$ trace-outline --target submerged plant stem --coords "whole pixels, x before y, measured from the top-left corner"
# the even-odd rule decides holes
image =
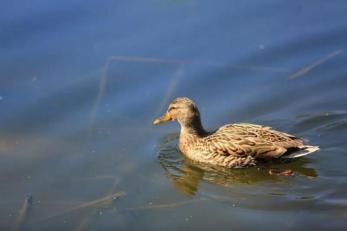
[[[287,78],[290,79],[295,79],[300,77],[306,74],[315,68],[325,63],[331,59],[342,53],[342,50],[338,50],[329,54],[321,59],[320,59],[313,63],[300,69],[296,72]]]
[[[28,212],[30,209],[32,205],[32,197],[33,196],[29,195],[25,197],[23,204],[20,210],[14,226],[14,229],[12,230],[16,231],[20,230],[27,216]]]

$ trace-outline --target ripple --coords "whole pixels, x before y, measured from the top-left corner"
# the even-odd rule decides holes
[[[304,115],[298,117],[298,122],[294,125],[293,130],[293,131],[297,132],[301,132],[313,129],[324,128],[331,128],[332,124],[340,123],[341,121],[345,121],[347,118],[347,113],[345,112],[323,112],[319,113],[315,113]]]

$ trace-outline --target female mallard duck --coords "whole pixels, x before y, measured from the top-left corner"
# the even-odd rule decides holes
[[[156,119],[153,123],[155,125],[172,120],[177,120],[181,127],[179,139],[179,148],[184,155],[194,161],[220,166],[229,167],[242,167],[255,165],[257,159],[269,159],[289,156],[296,157],[308,154],[313,152],[319,150],[319,146],[312,146],[304,145],[302,140],[292,135],[274,130],[270,127],[245,123],[235,124],[227,124],[212,132],[205,131],[201,123],[199,111],[193,101],[185,97],[180,97],[172,101],[164,115]]]

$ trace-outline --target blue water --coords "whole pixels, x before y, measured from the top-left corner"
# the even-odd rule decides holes
[[[254,1],[161,0],[139,1],[64,1],[2,1],[0,15],[0,230],[175,230],[179,229],[266,230],[275,227],[282,230],[344,230],[347,225],[347,172],[346,168],[347,90],[347,1]],[[170,101],[177,96],[191,97],[199,107],[205,127],[213,129],[226,123],[245,122],[262,124],[306,138],[310,144],[319,145],[322,149],[313,155],[293,161],[261,166],[255,168],[220,171],[202,168],[184,160],[177,148],[178,125],[173,123],[152,127],[152,120],[163,113]],[[272,176],[268,174],[268,168],[291,169],[295,175],[290,177]],[[32,203],[25,203],[25,197],[32,194]]]

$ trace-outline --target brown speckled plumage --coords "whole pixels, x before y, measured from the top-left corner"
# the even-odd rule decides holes
[[[171,120],[176,120],[180,123],[181,127],[179,142],[179,147],[182,153],[187,157],[195,161],[226,167],[242,167],[255,165],[257,159],[261,159],[278,158],[290,152],[301,151],[307,149],[307,153],[318,150],[318,147],[304,145],[302,140],[292,135],[274,130],[270,127],[245,123],[235,124],[227,124],[212,132],[206,132],[201,125],[200,114],[194,103],[190,99],[183,97],[174,99],[168,108],[167,112],[161,117],[155,120],[153,124],[157,124]]]

